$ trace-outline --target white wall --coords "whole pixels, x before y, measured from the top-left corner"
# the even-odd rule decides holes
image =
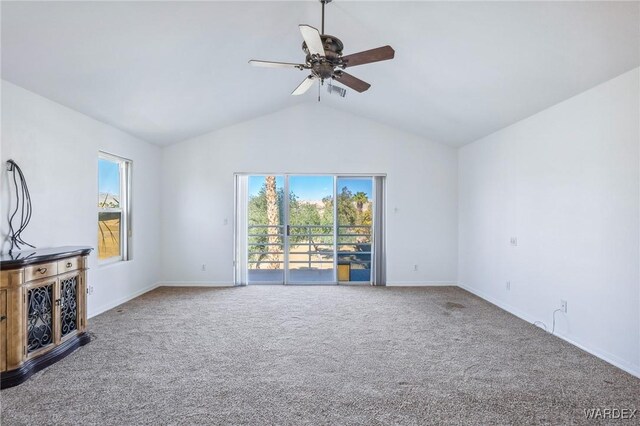
[[[95,315],[153,287],[159,279],[160,209],[160,149],[120,131],[7,82],[2,81],[1,180],[0,235],[4,241],[9,230],[5,219],[9,208],[8,175],[3,162],[13,158],[23,170],[32,196],[33,214],[31,223],[23,234],[24,240],[39,247],[75,245],[97,246],[97,158],[99,149],[133,160],[132,193],[133,260],[107,266],[98,266],[95,250],[90,257],[88,282],[95,290],[88,298],[88,315]],[[9,248],[5,241],[3,252]]]
[[[553,310],[560,307],[560,299],[568,300],[568,314],[557,313],[556,334],[636,375],[640,375],[640,304],[639,263],[640,209],[639,155],[640,127],[639,69],[635,69],[566,101],[460,149],[459,156],[459,282],[461,286],[529,321],[542,320],[551,328]],[[517,246],[510,246],[511,236],[517,237]],[[511,281],[511,291],[506,291],[506,281]]]
[[[163,277],[167,282],[178,283],[231,284],[233,279],[234,172],[387,173],[387,223],[388,283],[407,285],[455,283],[457,271],[457,156],[454,149],[360,118],[316,104],[304,104],[170,146],[163,150]],[[200,270],[202,263],[207,265],[207,271]],[[418,264],[418,271],[413,270],[413,264]]]

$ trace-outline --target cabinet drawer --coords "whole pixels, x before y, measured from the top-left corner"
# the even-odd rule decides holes
[[[42,278],[54,276],[58,273],[57,269],[57,265],[56,261],[51,263],[46,263],[30,266],[25,268],[25,282],[27,282]]]
[[[71,271],[79,269],[80,262],[80,258],[78,257],[73,257],[75,258],[70,258],[62,260],[57,262],[58,272],[60,274]]]

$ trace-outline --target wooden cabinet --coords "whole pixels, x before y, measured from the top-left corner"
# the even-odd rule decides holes
[[[35,372],[62,358],[90,340],[86,332],[86,285],[87,257],[91,249],[87,247],[64,247],[55,249],[35,250],[31,252],[22,252],[11,255],[2,255],[0,277],[0,307],[3,319],[0,323],[0,382],[2,388],[14,386],[22,382]]]

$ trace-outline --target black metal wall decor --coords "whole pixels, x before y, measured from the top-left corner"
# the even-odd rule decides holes
[[[8,253],[12,253],[14,249],[21,250],[23,245],[33,248],[36,248],[22,239],[21,235],[28,225],[31,219],[32,213],[32,207],[30,195],[27,184],[22,171],[15,161],[11,160],[7,160],[7,170],[12,173],[14,187],[16,200],[15,204],[15,208],[9,218],[9,237],[11,245]],[[19,219],[19,224],[14,227],[14,219]],[[20,215],[17,214],[20,210]]]

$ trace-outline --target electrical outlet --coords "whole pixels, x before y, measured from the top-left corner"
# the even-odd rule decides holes
[[[92,295],[93,293],[93,285],[92,287],[91,285],[87,287],[87,293],[88,295]]]
[[[223,225],[226,225],[224,226],[228,225],[228,219],[226,218],[224,218],[223,223]]]
[[[506,281],[506,290],[509,291],[510,291],[511,287],[511,283],[510,281]]]
[[[414,273],[416,271],[418,271],[418,265],[416,264],[415,263],[413,269]]]
[[[565,300],[561,300],[561,310],[565,313],[567,313],[567,301]]]
[[[510,244],[513,246],[517,246],[518,244],[517,237],[511,237],[510,240]]]
[[[202,271],[206,271],[206,264],[202,264],[201,269]]]

